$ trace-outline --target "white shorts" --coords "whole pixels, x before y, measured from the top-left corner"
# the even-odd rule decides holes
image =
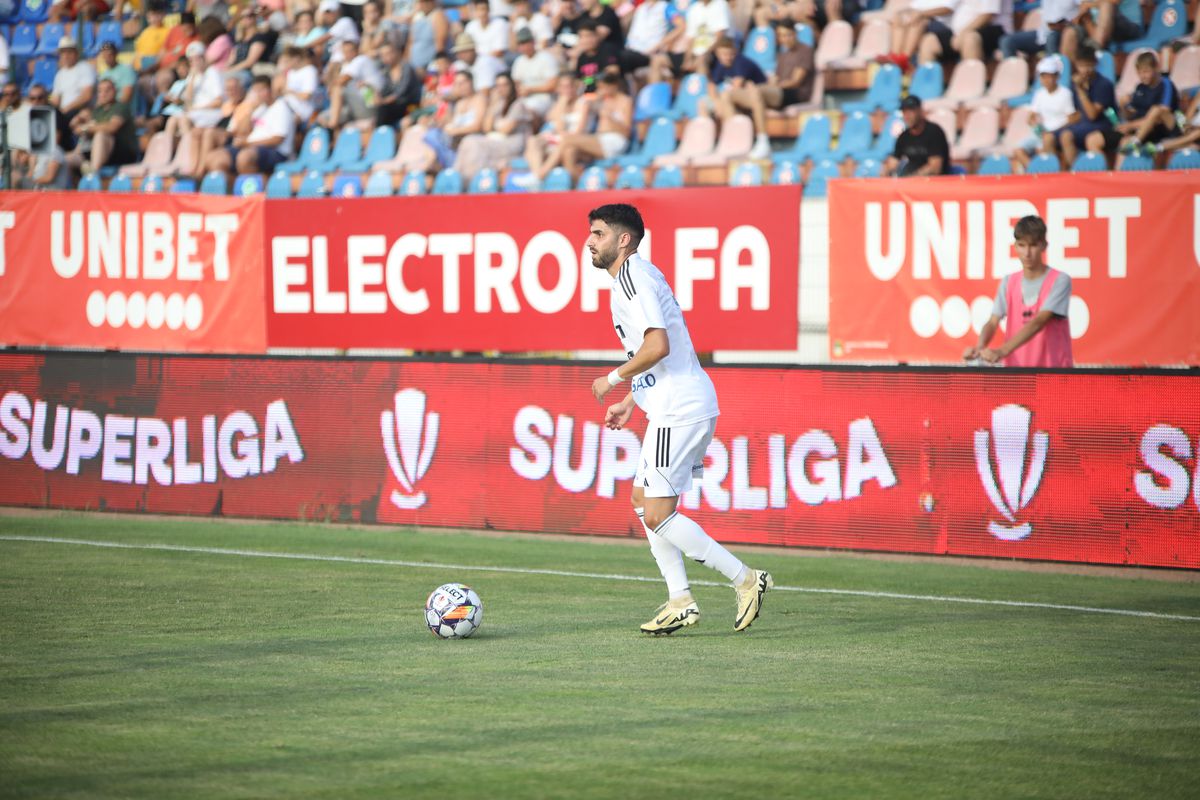
[[[625,151],[628,146],[629,142],[628,138],[618,133],[612,132],[602,132],[597,134],[605,158],[613,158]]]
[[[634,486],[642,488],[646,497],[678,497],[693,487],[693,481],[702,477],[707,448],[714,434],[718,418],[714,417],[691,424],[663,427],[649,424],[642,445],[640,462],[634,480]]]

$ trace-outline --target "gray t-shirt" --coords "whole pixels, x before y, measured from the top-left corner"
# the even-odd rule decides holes
[[[1028,280],[1023,277],[1023,273],[1014,273],[1002,279],[994,302],[993,315],[1002,319],[1007,316],[1007,292],[1009,280],[1020,277],[1022,298],[1027,307],[1036,303],[1044,282],[1048,276],[1048,272],[1036,279]],[[1070,277],[1064,273],[1061,273],[1051,289],[1042,310],[1048,310],[1059,316],[1067,317],[1072,284]]]

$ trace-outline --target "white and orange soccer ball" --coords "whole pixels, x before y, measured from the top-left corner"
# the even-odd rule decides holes
[[[483,613],[482,601],[476,592],[468,586],[456,583],[447,583],[434,590],[428,597],[425,608],[425,617],[428,628],[435,636],[445,639],[460,639],[472,636],[482,623]]]

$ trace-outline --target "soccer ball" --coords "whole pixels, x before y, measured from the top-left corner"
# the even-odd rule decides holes
[[[468,586],[456,583],[447,583],[434,590],[428,597],[425,608],[425,617],[427,625],[432,633],[439,638],[448,639],[467,638],[474,634],[482,622],[483,612],[482,601],[476,592]]]

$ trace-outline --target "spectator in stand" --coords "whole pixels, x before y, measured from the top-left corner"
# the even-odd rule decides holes
[[[510,41],[509,48],[513,53],[518,50],[518,43],[517,36],[521,30],[529,30],[532,36],[532,40],[539,50],[550,46],[554,40],[554,27],[549,17],[540,10],[534,12],[531,0],[517,0],[512,4],[513,10],[513,15],[510,19]]]
[[[944,132],[939,125],[930,123],[924,115],[921,98],[910,94],[901,103],[901,111],[905,128],[897,137],[892,154],[885,159],[882,174],[886,176],[934,176],[950,173],[949,146]]]
[[[8,75],[10,69],[11,63],[7,36],[0,36],[0,74],[4,75]]]
[[[1031,31],[1015,31],[1004,36],[999,43],[1004,57],[1012,57],[1020,53],[1028,55],[1037,55],[1040,51],[1049,54],[1062,53],[1069,58],[1074,58],[1080,39],[1080,31],[1073,23],[1080,13],[1080,0],[1042,0],[1041,5],[1042,18],[1039,28]]]
[[[465,136],[458,145],[454,166],[468,182],[483,168],[488,167],[498,170],[505,168],[510,160],[518,156],[524,151],[526,140],[532,130],[533,119],[531,113],[518,102],[514,83],[508,75],[502,74],[498,78],[488,99],[481,132]]]
[[[819,19],[824,12],[820,11],[818,4],[812,0],[798,0],[794,2],[776,2],[776,0],[756,0],[752,13],[755,26],[765,28],[780,23],[786,23],[794,25],[805,24],[817,31],[825,25]]]
[[[186,48],[193,42],[198,40],[198,32],[195,17],[191,12],[183,12],[180,17],[180,22],[169,30],[159,55],[158,66],[170,68],[180,61],[186,59]]]
[[[579,5],[585,21],[590,21],[599,38],[601,43],[607,45],[619,53],[625,48],[625,34],[618,16],[610,4],[603,4],[598,0],[579,0]]]
[[[578,28],[579,42],[575,70],[585,93],[596,92],[599,76],[611,70],[619,75],[621,71],[620,53],[613,46],[602,40],[593,23],[585,19]]]
[[[1200,92],[1196,92],[1193,96],[1183,118],[1178,135],[1162,141],[1159,146],[1160,151],[1168,152],[1200,145]]]
[[[310,48],[314,41],[322,35],[324,31],[316,26],[314,13],[310,10],[304,9],[297,13],[290,29],[281,35],[284,47]]]
[[[1014,157],[1022,167],[1028,167],[1033,153],[1038,152],[1055,155],[1062,135],[1076,110],[1072,92],[1058,83],[1062,67],[1060,59],[1055,56],[1047,56],[1038,61],[1037,70],[1040,86],[1034,93],[1030,105],[1033,114],[1031,118],[1032,134],[1014,153]]]
[[[208,157],[206,167],[209,171],[219,171],[227,174],[236,168],[237,174],[271,174],[277,165],[291,158],[294,154],[295,116],[290,107],[280,99],[272,99],[270,78],[261,76],[254,79],[251,90],[256,108],[250,119],[249,130],[239,131],[233,138],[229,147],[212,152]]]
[[[718,38],[728,32],[732,27],[731,13],[726,0],[695,0],[688,5],[685,14],[685,32],[676,42],[671,52],[658,54],[651,60],[651,81],[674,75],[679,76],[693,72],[706,70],[710,54]]]
[[[2,92],[0,95],[0,111],[9,111],[16,110],[21,105],[21,98],[20,87],[15,81],[9,81],[4,84]]]
[[[135,122],[136,126],[143,131],[141,141],[141,147],[144,151],[152,135],[165,129],[169,117],[167,110],[172,103],[181,100],[183,85],[178,86],[179,94],[173,96],[172,92],[176,83],[176,75],[173,69],[164,68],[157,71],[154,78],[154,87],[146,117],[137,118]]]
[[[582,170],[581,158],[588,161],[614,158],[628,148],[633,126],[633,100],[622,91],[623,78],[612,72],[604,72],[599,79],[596,93],[582,95],[577,102],[572,128],[553,147],[538,179],[543,180],[553,166],[560,162],[576,181]],[[588,133],[593,117],[595,121],[595,133]]]
[[[455,72],[468,71],[472,73],[472,81],[475,91],[489,92],[495,82],[496,77],[505,70],[504,62],[495,56],[477,51],[475,42],[471,35],[465,32],[457,37],[453,53],[458,60],[455,65]]]
[[[557,146],[566,134],[575,129],[579,116],[576,106],[579,96],[579,88],[578,81],[573,72],[565,71],[559,74],[556,87],[555,100],[545,117],[545,130],[529,138],[527,142],[525,156],[535,177],[540,182],[558,163],[558,155]]]
[[[926,31],[920,41],[918,52],[918,63],[923,64],[941,60],[955,60],[960,56],[965,59],[989,60],[1006,31],[1001,14],[1002,0],[948,0],[947,6],[953,8],[949,24],[945,25],[936,19],[930,21]],[[1011,28],[1011,13],[1007,24]]]
[[[86,174],[98,171],[105,166],[118,166],[137,162],[139,157],[136,131],[132,113],[128,104],[119,102],[116,97],[116,89],[111,80],[100,80],[97,86],[97,102],[95,108],[82,110],[72,119],[71,126],[79,144],[67,157],[67,162],[74,168]]]
[[[117,61],[118,49],[114,42],[106,41],[101,46],[97,61],[99,72],[98,78],[111,80],[117,88],[118,100],[125,103],[131,103],[137,78],[135,71],[127,64],[122,64]]]
[[[419,75],[413,66],[402,59],[396,44],[386,40],[380,47],[379,58],[382,69],[383,85],[376,100],[374,126],[396,126],[412,110],[421,103],[422,83]]]
[[[259,64],[269,64],[274,61],[276,49],[281,32],[287,28],[287,20],[283,12],[272,12],[267,15],[265,6],[259,6],[245,18],[245,31],[242,35],[249,36],[235,46],[232,58],[233,63],[226,67],[226,71],[250,73]]]
[[[471,6],[472,18],[464,27],[464,33],[474,41],[476,54],[490,56],[502,61],[505,57],[508,47],[509,27],[506,19],[491,16],[489,0],[473,0]]]
[[[208,128],[218,125],[223,116],[221,108],[225,101],[223,73],[216,64],[209,63],[206,49],[197,42],[189,46],[186,52],[189,66],[188,82],[183,94],[185,113],[174,117],[166,129],[179,136],[188,135],[193,127]]]
[[[74,147],[75,138],[70,124],[76,115],[91,106],[95,91],[97,76],[90,62],[80,60],[76,42],[73,37],[65,36],[58,43],[59,68],[55,76],[49,102],[57,109],[56,120],[61,140],[65,147]]]
[[[644,0],[633,12],[625,44],[627,49],[621,54],[624,72],[628,73],[649,66],[654,57],[667,52],[685,32],[685,19],[670,0]]]
[[[66,155],[56,143],[50,153],[34,155],[17,149],[12,151],[13,158],[14,184],[18,189],[44,191],[59,191],[72,189],[70,171],[66,164]]]
[[[406,61],[419,70],[426,71],[438,52],[444,52],[451,40],[451,26],[449,21],[437,0],[416,0],[415,7],[408,30]]]
[[[1116,117],[1116,102],[1114,86],[1112,82],[1097,72],[1097,62],[1095,50],[1087,45],[1081,45],[1078,50],[1071,77],[1075,112],[1071,116],[1069,124],[1059,135],[1059,140],[1064,168],[1070,169],[1081,147],[1102,154],[1114,151],[1121,137],[1114,129],[1112,120]]]
[[[340,43],[341,63],[331,63],[327,70],[326,84],[329,90],[330,106],[320,117],[321,124],[332,129],[363,121],[373,122],[375,118],[375,98],[383,87],[384,79],[377,62],[373,59],[360,53],[358,37],[342,39]]]
[[[825,17],[825,23],[819,27],[823,27],[830,21],[843,20],[857,26],[861,15],[866,8],[866,0],[825,0],[822,7]]]
[[[314,111],[313,101],[320,86],[320,75],[317,67],[313,62],[313,55],[311,51],[293,46],[284,49],[278,60],[275,78],[275,95],[282,98],[292,109],[297,118],[298,124],[305,127],[312,118]]]
[[[134,45],[134,65],[140,72],[147,72],[157,68],[159,58],[170,31],[165,27],[164,22],[166,7],[162,0],[154,0],[146,6],[146,16],[147,26],[137,35]]]
[[[535,36],[530,26],[519,30],[516,36],[517,56],[513,64],[511,76],[514,84],[517,103],[538,121],[545,117],[554,101],[554,91],[559,71],[559,63],[552,53],[545,49],[538,49],[534,40]]]
[[[1121,13],[1119,7],[1120,0],[1083,0],[1079,8],[1081,13],[1075,19],[1087,39],[1100,49],[1107,49],[1112,42],[1125,42],[1140,38],[1142,34],[1141,21],[1130,20]]]
[[[231,22],[230,4],[224,0],[189,0],[188,6],[194,13],[198,22],[207,19],[212,19],[218,22],[223,26]]]
[[[471,73],[466,70],[455,74],[452,98],[453,104],[447,113],[439,117],[435,116],[429,123],[430,129],[423,140],[435,151],[441,169],[450,167],[455,163],[457,146],[465,137],[482,132],[489,94],[475,90]],[[438,165],[430,164],[426,171]]]
[[[192,130],[194,159],[192,164],[185,169],[186,174],[198,179],[203,176],[209,154],[224,147],[238,132],[248,127],[250,118],[261,100],[261,96],[253,91],[247,92],[236,74],[227,74],[225,81],[226,99],[222,106],[222,120],[216,126],[205,128],[196,128]]]
[[[1074,366],[1068,315],[1071,292],[1071,279],[1067,274],[1048,267],[1044,260],[1047,247],[1046,224],[1039,216],[1027,216],[1018,221],[1014,229],[1015,248],[1022,267],[1022,273],[1008,275],[1001,279],[990,318],[980,332],[977,345],[966,349],[964,359],[969,361],[979,359],[989,363],[1004,362],[1005,366],[1067,368]],[[999,348],[991,348],[990,343],[1006,317],[1006,341]]]
[[[891,50],[888,54],[877,57],[878,61],[894,63],[907,73],[912,69],[912,61],[923,38],[928,32],[939,36],[944,31],[949,33],[949,25],[955,4],[962,0],[913,0],[910,6],[899,11],[893,19],[891,34]]]
[[[312,48],[320,55],[322,61],[327,60],[341,59],[334,29],[341,22],[340,31],[346,31],[351,27],[357,34],[358,28],[353,19],[340,17],[340,6],[337,0],[320,0],[317,10],[316,18],[317,26],[314,30],[315,35],[305,46]],[[343,23],[343,19],[348,21]]]
[[[799,41],[795,27],[789,22],[778,22],[776,26],[777,49],[775,74],[768,76],[768,85],[761,87],[765,101],[769,107],[780,108],[809,102],[814,88],[817,71],[815,65],[815,52],[812,47]]]
[[[88,21],[95,20],[111,11],[111,6],[104,0],[53,0],[48,16],[48,22],[64,23],[77,19]]]
[[[723,36],[717,40],[714,49],[715,57],[711,67],[708,85],[709,98],[719,118],[723,121],[733,117],[740,109],[749,111],[756,130],[756,141],[749,154],[751,158],[760,159],[770,156],[770,144],[766,131],[765,115],[766,105],[762,88],[767,82],[767,78],[757,64],[737,52],[735,45],[729,38]]]
[[[1126,121],[1116,126],[1119,133],[1127,135],[1121,144],[1122,154],[1139,153],[1145,150],[1152,154],[1157,151],[1157,143],[1173,135],[1178,135],[1175,113],[1179,108],[1178,92],[1169,77],[1162,73],[1157,55],[1152,52],[1144,52],[1137,57],[1136,66],[1139,82],[1132,96],[1122,99],[1122,108]]]

